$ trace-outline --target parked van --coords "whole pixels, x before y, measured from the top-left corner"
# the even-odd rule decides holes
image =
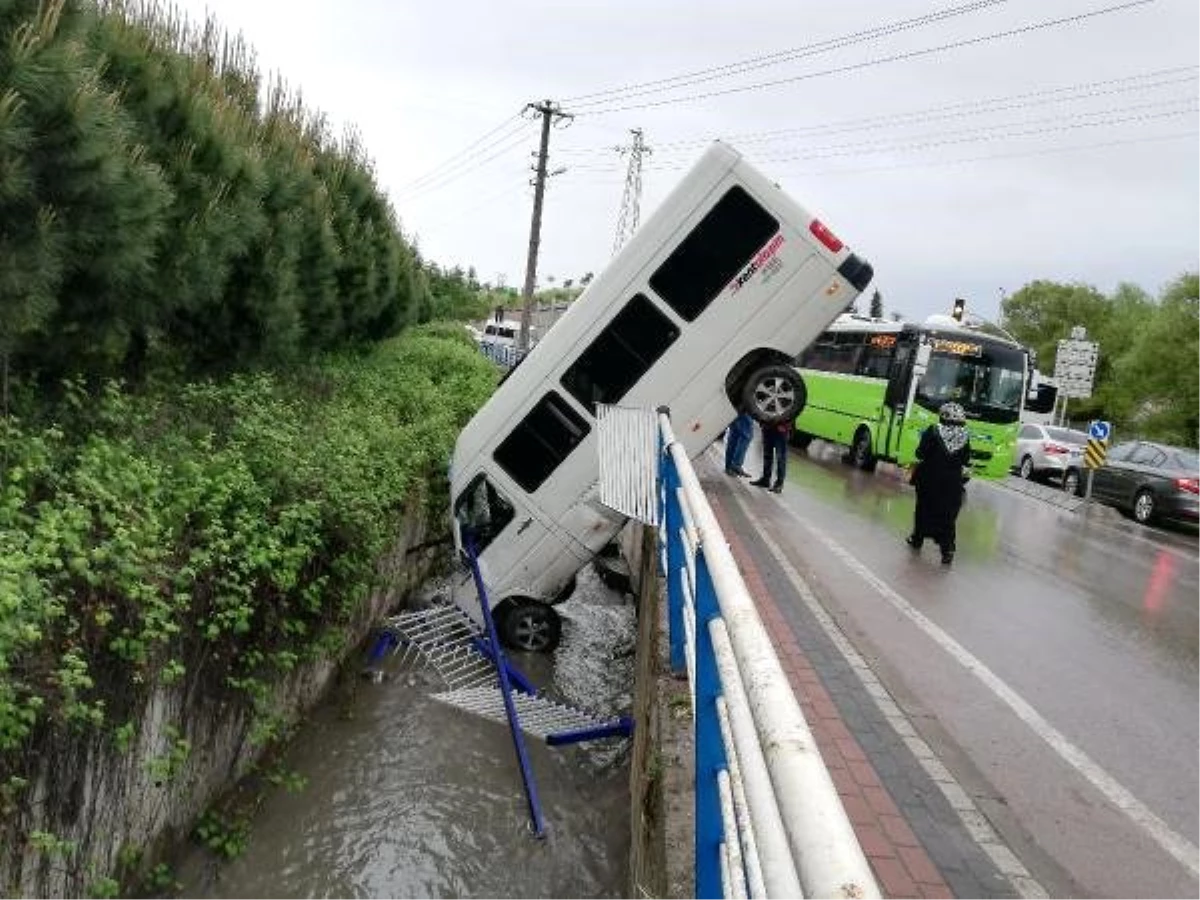
[[[502,639],[517,650],[549,650],[558,644],[561,621],[551,606],[570,595],[576,573],[614,538],[626,518],[598,502],[599,467],[595,432],[597,403],[670,409],[676,435],[694,458],[728,426],[743,403],[760,422],[792,421],[805,405],[805,387],[792,361],[815,337],[865,289],[872,277],[871,266],[846,248],[840,238],[724,143],[713,145],[465,427],[457,441],[450,472],[455,541],[461,551],[468,533],[473,540]],[[454,601],[478,622],[482,616],[469,572],[453,586]]]
[[[509,347],[516,347],[520,332],[520,320],[504,319],[499,321],[489,320],[486,324],[480,338],[480,343]],[[537,329],[531,325],[530,330],[530,345],[536,343]]]

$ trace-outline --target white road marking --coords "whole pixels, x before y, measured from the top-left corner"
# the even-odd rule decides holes
[[[1040,738],[1161,848],[1195,877],[1200,877],[1200,849],[1174,830],[1121,784],[1068,739],[984,664],[870,570],[867,566],[834,540],[812,526],[778,498],[774,499],[788,515],[919,628],[933,641],[974,676]]]
[[[778,545],[746,508],[743,498],[735,497],[761,541],[795,589],[810,612],[845,659],[883,716],[910,749],[919,763],[939,789],[974,841],[1023,898],[1046,898],[1050,895],[1009,849],[970,797],[923,739],[917,734],[906,714],[902,711],[865,661],[826,611],[809,586]]]

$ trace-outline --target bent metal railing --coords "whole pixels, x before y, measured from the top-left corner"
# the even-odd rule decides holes
[[[873,898],[881,895],[794,694],[685,451],[675,439],[667,412],[658,412],[660,447],[658,492],[664,515],[659,529],[661,566],[667,587],[671,662],[676,671],[687,671],[692,691],[695,741],[695,888],[697,897],[798,897]]]

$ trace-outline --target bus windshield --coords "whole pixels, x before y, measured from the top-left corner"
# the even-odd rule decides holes
[[[1014,348],[986,345],[972,341],[952,341],[933,339],[934,348],[927,371],[918,384],[915,397],[917,404],[936,412],[944,402],[954,401],[962,405],[969,416],[984,422],[1003,424],[1019,421],[1021,407],[1025,360],[1023,352]]]

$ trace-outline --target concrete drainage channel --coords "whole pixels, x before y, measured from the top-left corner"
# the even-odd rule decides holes
[[[286,771],[308,782],[301,791],[271,791],[253,815],[246,850],[237,860],[219,861],[201,849],[190,850],[175,869],[186,897],[410,896],[626,896],[629,889],[630,815],[630,739],[616,739],[560,748],[528,743],[547,822],[547,838],[538,841],[529,834],[526,807],[508,728],[431,699],[443,687],[436,673],[421,665],[403,664],[399,654],[385,661],[385,678],[376,684],[349,675],[301,728],[282,764]],[[631,597],[607,586],[626,587],[618,564],[582,570],[575,594],[559,608],[564,620],[563,641],[553,656],[514,654],[512,661],[540,688],[564,701],[614,716],[630,712],[634,678],[635,613]]]

